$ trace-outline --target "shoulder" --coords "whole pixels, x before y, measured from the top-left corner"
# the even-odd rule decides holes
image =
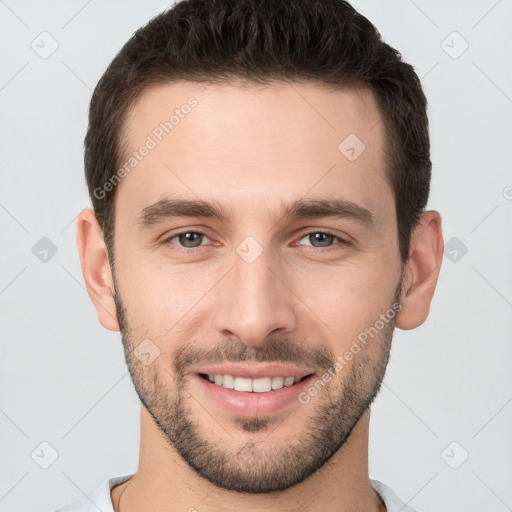
[[[55,511],[56,512],[98,512],[99,509],[102,512],[113,512],[113,509],[111,497],[111,489],[116,486],[126,481],[134,475],[132,474],[125,474],[127,475],[117,476],[104,480],[98,488],[91,494],[77,501],[71,503]]]
[[[370,481],[373,488],[379,495],[383,501],[386,506],[387,512],[416,512],[399,498],[393,491],[393,490],[381,482],[377,480],[371,479]]]

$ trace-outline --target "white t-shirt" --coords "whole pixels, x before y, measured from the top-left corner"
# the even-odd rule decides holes
[[[133,476],[133,474],[126,475],[115,477],[105,480],[94,492],[87,497],[61,508],[54,512],[114,512],[111,497],[111,489],[117,485],[124,482]],[[407,505],[388,487],[379,481],[371,479],[370,481],[373,488],[380,496],[386,506],[388,512],[416,512]]]

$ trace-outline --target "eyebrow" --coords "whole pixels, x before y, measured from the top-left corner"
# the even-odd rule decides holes
[[[287,205],[282,205],[280,214],[273,215],[273,220],[277,224],[285,220],[304,219],[335,218],[350,219],[357,221],[366,226],[371,226],[374,222],[374,216],[369,210],[355,203],[342,198],[329,198],[325,199],[299,199]],[[182,217],[215,219],[225,223],[231,222],[232,216],[230,212],[225,210],[223,206],[216,202],[209,202],[201,200],[177,199],[164,198],[155,203],[145,207],[136,217],[135,222],[141,229],[148,228],[173,218]]]

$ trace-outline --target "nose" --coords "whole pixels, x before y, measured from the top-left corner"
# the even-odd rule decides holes
[[[221,282],[221,286],[215,299],[215,327],[222,336],[232,338],[237,338],[248,346],[257,346],[262,344],[269,335],[278,333],[284,335],[292,332],[296,329],[298,317],[295,308],[298,301],[294,297],[283,263],[269,250],[264,250],[254,261],[248,262],[236,253],[233,259],[233,268]]]

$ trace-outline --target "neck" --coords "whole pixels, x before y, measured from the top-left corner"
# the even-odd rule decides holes
[[[360,510],[371,512],[385,512],[386,508],[371,486],[368,474],[368,448],[369,412],[365,412],[354,428],[347,442],[325,465],[304,481],[284,491],[270,494],[243,494],[218,488],[194,472],[170,445],[143,406],[141,412],[141,435],[139,465],[136,474],[128,481],[112,490],[112,498],[115,512],[139,512],[143,510],[158,510],[162,512],[172,512],[180,510],[208,512],[217,512],[228,510],[243,510],[275,512],[295,512],[299,503],[305,510],[333,510],[333,502],[337,512]]]

